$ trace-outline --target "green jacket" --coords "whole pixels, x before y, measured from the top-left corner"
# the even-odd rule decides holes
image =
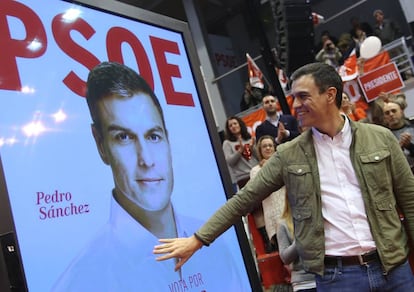
[[[325,250],[324,227],[321,208],[321,198],[318,168],[313,142],[312,132],[308,130],[295,139],[279,146],[277,151],[267,162],[256,177],[219,209],[208,222],[197,231],[196,236],[206,244],[210,243],[227,229],[243,215],[249,212],[260,201],[279,188],[286,184],[288,196],[294,220],[296,244],[305,270],[311,272],[323,275]],[[353,136],[350,151],[352,161],[360,186],[370,227],[382,264],[385,273],[407,260],[408,252],[407,232],[410,238],[414,238],[414,178],[406,159],[394,135],[387,129],[376,125],[350,122]],[[397,205],[404,215],[404,227],[397,210]]]

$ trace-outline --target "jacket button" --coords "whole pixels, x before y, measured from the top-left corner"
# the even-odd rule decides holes
[[[298,173],[302,173],[303,170],[302,169],[298,169],[297,173],[298,171]]]
[[[379,156],[376,156],[373,158],[377,161],[380,159]]]

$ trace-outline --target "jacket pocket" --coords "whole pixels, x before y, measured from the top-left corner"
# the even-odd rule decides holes
[[[395,200],[392,198],[387,198],[375,202],[376,212],[376,216],[378,224],[378,230],[383,238],[385,246],[392,246],[397,242],[401,242],[401,220],[398,212],[395,205]]]
[[[380,163],[384,160],[390,156],[390,152],[387,150],[381,150],[367,154],[363,154],[361,155],[360,156],[362,163]]]
[[[312,210],[309,208],[294,208],[296,209],[292,210],[292,215],[294,223],[295,229],[295,235],[303,241],[306,240],[309,242],[309,237],[311,233],[309,231],[312,225],[311,226],[312,220]]]
[[[390,199],[386,199],[376,202],[377,209],[380,211],[391,211],[395,210],[393,203]]]
[[[369,189],[373,191],[377,194],[384,194],[390,192],[391,182],[389,168],[389,164],[390,150],[379,150],[377,151],[360,155],[361,167],[361,171],[367,185]]]
[[[289,165],[287,168],[288,178],[286,186],[288,192],[294,194],[293,199],[290,203],[295,206],[300,207],[310,207],[309,203],[310,194],[314,191],[312,174],[310,166],[307,164],[299,164],[295,165]]]

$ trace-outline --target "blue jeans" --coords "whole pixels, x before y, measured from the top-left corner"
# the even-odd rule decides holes
[[[392,270],[386,275],[384,275],[380,263],[378,262],[369,263],[369,265],[333,266],[326,266],[324,276],[316,275],[317,292],[321,292],[373,292],[375,291],[382,292],[388,291],[393,292],[410,292],[414,291],[414,277],[409,264],[407,261]]]

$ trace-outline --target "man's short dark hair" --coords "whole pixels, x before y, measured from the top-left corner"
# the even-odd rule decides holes
[[[337,89],[336,98],[336,107],[341,108],[343,87],[343,82],[340,76],[337,72],[334,67],[324,63],[316,62],[318,63],[311,63],[303,66],[298,69],[291,75],[290,82],[294,81],[305,75],[310,75],[313,77],[315,84],[319,89],[319,93],[323,93],[330,87],[334,87]]]
[[[113,96],[117,98],[129,98],[138,93],[142,93],[146,94],[151,98],[161,117],[164,129],[166,130],[165,120],[161,106],[157,97],[146,81],[136,72],[125,65],[114,62],[102,62],[91,70],[88,76],[87,83],[86,99],[94,125],[101,134],[102,129],[96,106],[97,102],[109,96]]]

